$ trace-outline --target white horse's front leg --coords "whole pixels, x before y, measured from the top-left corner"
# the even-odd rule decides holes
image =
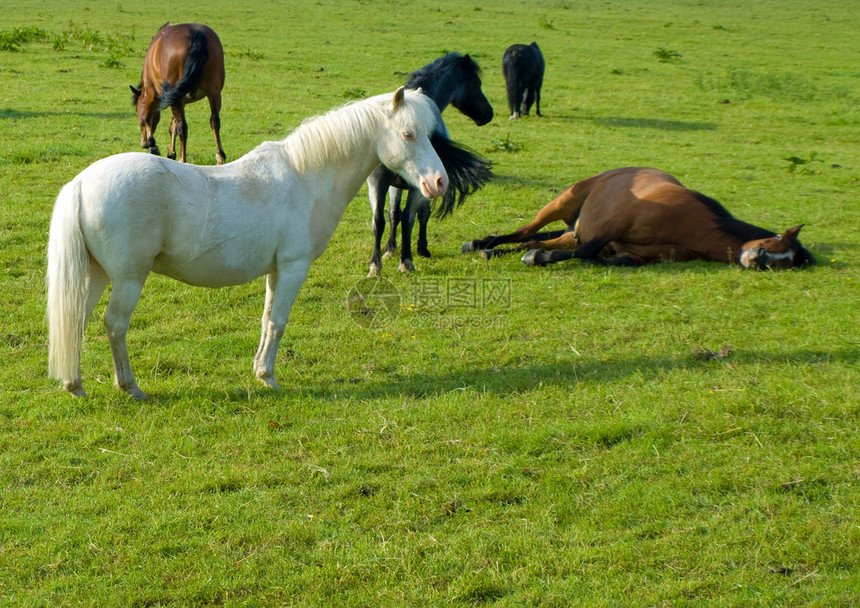
[[[291,309],[300,288],[307,276],[309,265],[308,261],[294,264],[282,270],[270,273],[267,278],[266,297],[262,319],[262,329],[261,340],[254,361],[255,376],[270,388],[280,388],[274,374],[277,350],[288,320]]]

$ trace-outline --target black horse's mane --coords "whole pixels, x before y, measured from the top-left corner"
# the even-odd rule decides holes
[[[449,214],[455,207],[461,205],[469,195],[477,190],[493,177],[492,168],[492,163],[487,159],[469,147],[451,140],[440,133],[435,132],[430,136],[431,143],[447,172],[449,179],[449,186],[446,192],[438,201],[435,211],[437,217],[442,218]]]
[[[464,56],[456,52],[452,52],[438,58],[432,62],[417,70],[411,73],[405,85],[408,88],[415,88],[421,85],[428,77],[432,78],[438,72],[447,70],[452,63],[464,60]],[[481,70],[477,63],[468,54],[465,58],[467,59],[466,66],[468,70],[480,75]]]
[[[714,218],[718,228],[728,237],[737,238],[743,241],[747,241],[773,237],[777,234],[767,229],[761,228],[737,219],[720,203],[714,199],[695,191],[692,191],[694,196],[711,214]]]

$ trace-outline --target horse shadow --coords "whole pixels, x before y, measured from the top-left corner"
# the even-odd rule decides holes
[[[711,122],[704,122],[669,120],[645,117],[630,117],[616,116],[602,117],[567,114],[552,115],[552,120],[559,121],[581,122],[586,121],[607,128],[636,128],[669,131],[714,131],[719,129],[719,124]]]
[[[285,384],[292,385],[275,392],[262,386],[249,389],[218,390],[207,388],[190,391],[199,397],[216,402],[244,402],[251,398],[289,400],[304,398],[333,401],[346,397],[364,400],[391,398],[433,399],[458,390],[475,389],[498,397],[513,396],[544,386],[570,387],[580,383],[615,383],[633,377],[655,380],[670,372],[682,370],[718,369],[725,365],[764,364],[781,364],[800,365],[830,362],[855,363],[860,359],[860,348],[855,347],[832,351],[806,350],[791,351],[729,350],[728,354],[713,355],[705,351],[691,351],[686,355],[655,357],[635,355],[610,361],[572,361],[549,363],[537,363],[519,366],[474,368],[466,370],[431,372],[419,372],[398,377],[389,376],[377,379],[342,378],[298,385],[289,380]],[[173,396],[153,394],[154,401],[173,402]]]
[[[72,110],[64,111],[38,111],[18,110],[8,107],[6,108],[0,108],[0,119],[17,120],[23,120],[35,118],[55,117],[78,116],[90,118],[125,120],[132,116],[132,112],[88,112]]]
[[[613,116],[604,118],[589,118],[595,124],[610,128],[640,128],[670,131],[700,131],[704,130],[713,131],[718,129],[718,124],[707,122],[695,122],[646,118],[622,117]]]

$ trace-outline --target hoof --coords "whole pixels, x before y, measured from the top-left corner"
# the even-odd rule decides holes
[[[521,259],[524,264],[529,265],[542,266],[546,264],[545,253],[542,249],[532,249],[527,252]]]
[[[391,250],[387,250],[382,256],[383,259],[389,259],[395,256],[395,251]]]
[[[461,252],[465,254],[471,252],[475,250],[475,240],[464,243],[461,248]]]
[[[279,384],[275,378],[273,374],[265,374],[263,375],[258,375],[258,379],[264,384],[268,387],[272,389],[279,389],[281,388]]]
[[[63,384],[62,388],[67,391],[71,394],[76,397],[84,398],[87,397],[87,394],[80,383],[76,382],[67,382]]]
[[[138,384],[134,384],[128,387],[122,386],[118,388],[125,393],[133,399],[136,399],[140,401],[145,401],[149,399],[149,395],[143,392],[137,385]]]
[[[216,158],[216,164],[218,165],[222,165],[226,163],[226,156],[217,153]]]
[[[416,268],[411,260],[405,260],[400,263],[399,268],[402,273],[411,273],[415,272]]]
[[[155,156],[160,156],[160,151],[158,147],[156,146],[150,146],[148,150],[150,154],[157,155]]]
[[[488,261],[497,255],[498,255],[498,251],[487,249],[478,251],[479,258],[485,261]]]
[[[381,267],[375,263],[371,263],[369,268],[369,272],[367,276],[370,278],[375,277],[379,277],[381,274]]]
[[[167,158],[172,160],[176,160],[176,156],[175,152],[173,153],[168,153]]]
[[[418,248],[417,251],[418,255],[425,258],[432,258],[431,254],[427,248]]]

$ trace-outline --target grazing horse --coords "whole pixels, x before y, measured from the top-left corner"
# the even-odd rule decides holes
[[[220,137],[221,92],[225,79],[224,57],[221,42],[213,30],[203,24],[189,24],[173,25],[169,23],[162,26],[150,43],[145,58],[139,88],[131,88],[141,130],[141,146],[156,155],[161,154],[154,140],[154,133],[160,118],[161,111],[170,106],[171,111],[169,159],[176,159],[175,140],[179,136],[180,146],[178,161],[186,162],[187,127],[185,116],[185,105],[207,97],[211,109],[210,126],[215,136],[216,148],[216,163],[223,164],[226,160]]]
[[[382,165],[373,172],[368,180],[368,190],[373,218],[372,228],[374,240],[369,276],[378,276],[381,270],[381,242],[385,226],[385,203],[386,191],[390,194],[390,231],[385,257],[393,256],[397,247],[397,224],[402,226],[400,270],[406,272],[415,271],[412,259],[411,234],[416,217],[419,221],[418,254],[424,257],[431,257],[427,245],[427,224],[431,211],[431,201],[414,189],[408,189],[405,203],[401,212],[400,205],[403,189],[395,180],[395,176]],[[468,54],[450,53],[412,73],[404,86],[410,89],[418,89],[435,101],[441,113],[450,103],[481,127],[493,118],[493,108],[482,92],[479,66]],[[467,196],[483,185],[491,176],[490,163],[472,151],[460,146],[457,161],[446,167],[450,180],[449,189],[436,210],[437,217],[443,217],[452,211],[455,205],[462,204]],[[448,142],[446,129],[440,113],[437,124],[437,131],[442,136],[440,140],[431,139],[435,146]]]
[[[511,113],[510,118],[517,119],[522,115],[528,115],[532,104],[535,104],[537,116],[541,116],[540,105],[540,96],[545,67],[544,57],[535,41],[529,45],[519,44],[512,45],[504,52],[502,65],[503,73],[506,82],[508,105]]]
[[[444,195],[449,178],[428,139],[437,119],[431,99],[401,87],[395,92],[352,103],[304,123],[283,141],[263,143],[240,159],[220,167],[187,165],[142,153],[119,154],[95,162],[62,188],[54,207],[47,253],[47,315],[49,322],[49,373],[74,395],[85,396],[79,368],[84,327],[108,282],[113,285],[104,318],[114,362],[117,386],[133,397],[146,398],[132,375],[126,343],[130,319],[150,270],[196,286],[218,287],[245,283],[268,274],[260,344],[254,360],[255,376],[270,387],[279,387],[274,374],[277,349],[293,304],[312,262],[323,253],[346,207],[371,172],[381,161],[429,198]]]
[[[632,167],[616,169],[588,178],[569,187],[539,212],[533,221],[510,234],[474,240],[463,245],[463,252],[480,251],[485,260],[504,252],[529,249],[522,259],[525,264],[542,265],[575,258],[613,265],[637,265],[663,261],[706,260],[739,264],[749,269],[814,265],[814,257],[796,240],[802,224],[779,234],[737,220],[716,201],[700,193],[686,188],[670,175],[657,169]],[[567,230],[538,234],[539,229],[555,221],[565,221]],[[523,243],[514,249],[497,251],[492,248],[505,243]]]

